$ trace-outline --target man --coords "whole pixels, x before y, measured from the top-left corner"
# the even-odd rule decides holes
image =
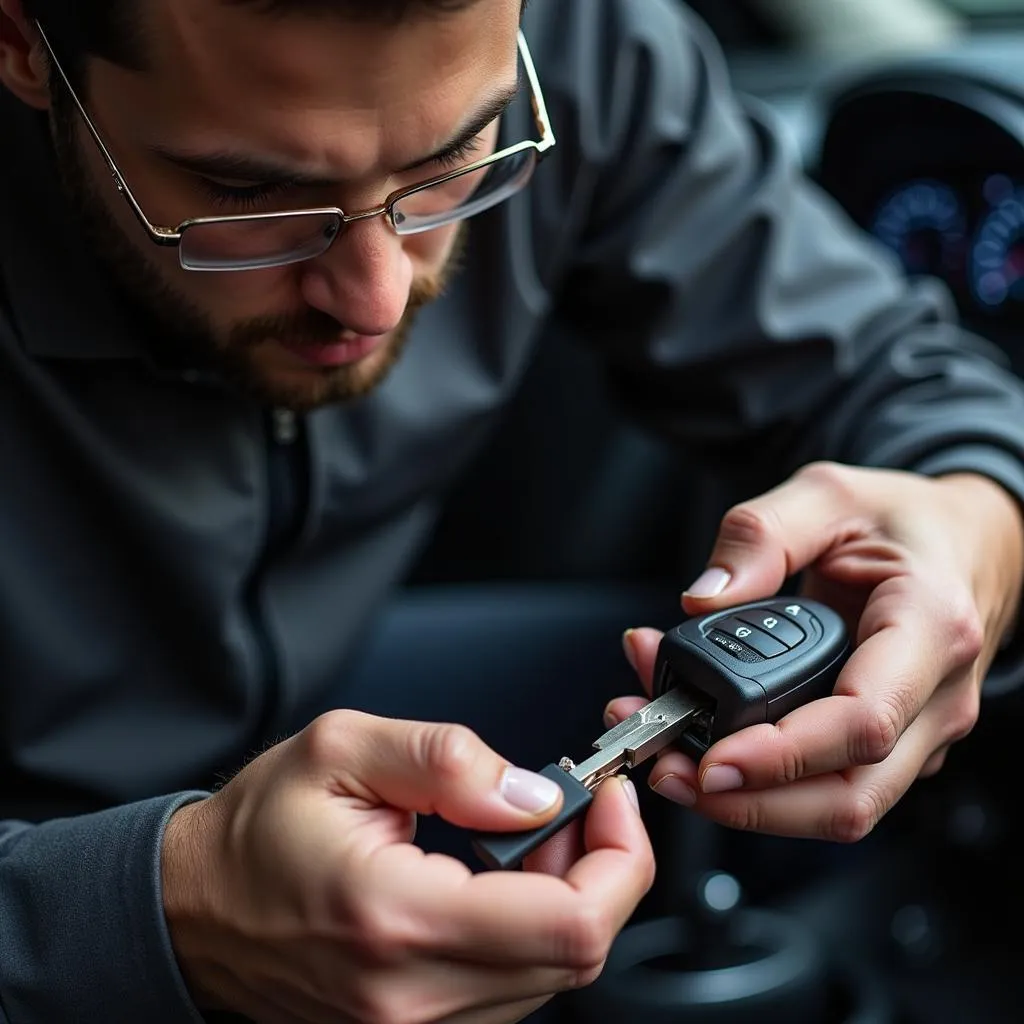
[[[479,873],[409,844],[417,811],[468,829],[523,829],[549,819],[560,799],[541,778],[505,760],[546,694],[474,670],[479,716],[448,674],[410,682],[356,666],[357,643],[428,532],[442,491],[480,447],[490,419],[513,392],[542,326],[556,321],[602,352],[648,416],[690,446],[771,438],[787,456],[775,490],[728,513],[704,573],[683,598],[690,615],[773,594],[796,572],[856,624],[858,647],[830,699],[721,742],[699,766],[672,752],[650,774],[658,792],[732,827],[845,841],[859,839],[976,721],[981,682],[1000,645],[1012,642],[1023,553],[1024,393],[983,344],[952,326],[942,293],[909,285],[812,190],[765,126],[742,116],[707,33],[669,0],[539,0],[523,15],[520,0],[1,0],[0,111],[5,142],[0,195],[1,662],[0,1019],[179,1022],[225,1011],[264,1021],[513,1021],[598,974],[611,941],[652,881],[653,858],[630,784],[611,779],[599,790],[579,849],[547,850],[528,873]],[[648,688],[659,634],[639,628],[624,635],[627,656]],[[440,628],[456,665],[476,641],[464,620]],[[518,646],[529,649],[551,610],[539,607]],[[500,718],[500,755],[476,734]],[[606,708],[612,722],[638,705],[624,696]]]

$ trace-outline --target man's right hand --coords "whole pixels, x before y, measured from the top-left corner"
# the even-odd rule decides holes
[[[630,785],[612,778],[601,787],[584,823],[585,854],[556,876],[538,871],[474,873],[453,858],[426,854],[412,844],[416,813],[436,813],[457,826],[475,830],[516,830],[537,827],[557,812],[561,794],[542,811],[544,779],[512,767],[464,727],[394,721],[343,711],[332,712],[255,760],[215,795],[177,811],[166,829],[162,867],[165,911],[177,957],[195,1000],[202,1009],[230,1009],[267,1024],[336,1021],[364,1024],[501,1024],[522,1019],[556,993],[589,984],[599,975],[613,940],[653,881],[653,856]]]

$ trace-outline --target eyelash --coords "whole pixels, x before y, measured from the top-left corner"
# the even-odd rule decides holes
[[[441,166],[447,168],[454,168],[466,160],[464,159],[479,150],[481,142],[479,134],[470,139],[453,150],[439,158],[436,162]]]
[[[247,186],[229,186],[201,177],[200,182],[208,198],[214,205],[221,206],[231,205],[247,211],[255,208],[267,200],[283,193],[293,187],[293,183],[286,181]],[[480,137],[476,136],[437,159],[435,163],[446,170],[455,169],[480,148]]]
[[[228,186],[202,177],[200,181],[208,199],[216,206],[232,205],[247,210],[257,207],[266,200],[284,192],[292,187],[292,183],[286,181],[241,187]]]

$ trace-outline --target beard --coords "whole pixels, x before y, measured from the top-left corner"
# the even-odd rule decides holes
[[[362,397],[382,383],[397,362],[407,342],[418,310],[441,296],[460,263],[466,240],[466,224],[460,225],[447,260],[439,272],[413,279],[404,316],[378,349],[357,363],[333,367],[303,366],[302,372],[283,373],[259,358],[261,352],[283,340],[298,346],[327,346],[338,342],[346,327],[324,311],[309,307],[299,312],[239,320],[220,332],[206,313],[169,282],[143,248],[135,244],[108,213],[82,151],[77,129],[80,115],[65,87],[52,88],[50,129],[59,172],[72,213],[84,237],[121,299],[153,326],[145,341],[148,354],[165,366],[198,371],[215,376],[228,388],[268,405],[282,406],[301,412]]]

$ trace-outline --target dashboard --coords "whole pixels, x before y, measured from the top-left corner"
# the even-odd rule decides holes
[[[943,68],[928,64],[880,70],[846,83],[829,97],[815,173],[818,179],[856,221],[897,256],[909,274],[939,277],[950,287],[965,323],[1005,345],[1014,361],[1024,361],[1024,343],[1019,356],[1008,340],[1024,331],[1024,81],[1019,89],[961,67]]]

